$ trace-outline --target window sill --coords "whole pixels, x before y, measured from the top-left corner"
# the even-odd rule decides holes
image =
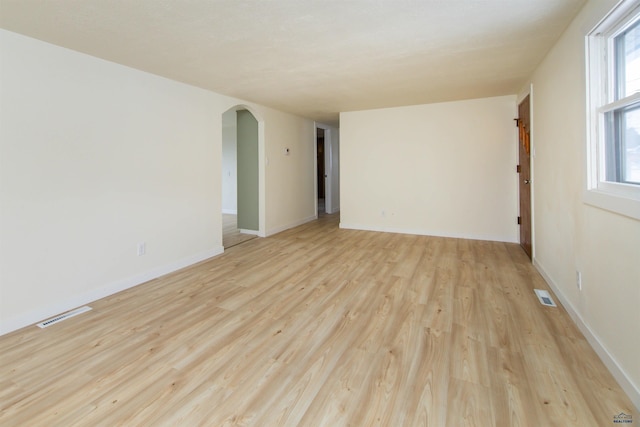
[[[600,190],[593,189],[584,191],[583,202],[592,206],[632,218],[636,220],[640,220],[640,200],[638,200],[607,192]]]

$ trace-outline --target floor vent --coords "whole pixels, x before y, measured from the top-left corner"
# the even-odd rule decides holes
[[[91,307],[87,306],[84,306],[68,312],[67,312],[37,324],[37,326],[41,328],[45,328],[54,324],[83,313],[91,310]]]
[[[544,290],[537,289],[533,289],[536,294],[541,304],[546,306],[555,307],[557,306],[551,297],[548,291]]]

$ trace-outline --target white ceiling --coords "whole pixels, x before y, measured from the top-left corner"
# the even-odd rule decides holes
[[[517,92],[586,0],[81,0],[0,0],[0,27],[85,53],[190,84],[329,123],[337,122],[338,112],[503,95]]]

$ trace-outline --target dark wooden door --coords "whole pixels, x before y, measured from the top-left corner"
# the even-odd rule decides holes
[[[528,95],[519,105],[518,109],[519,117],[518,122],[519,138],[519,164],[518,168],[519,172],[519,206],[520,214],[519,218],[520,228],[520,244],[530,259],[532,258],[531,209],[531,171],[530,150],[531,152],[530,137],[531,130],[530,121],[530,99]]]

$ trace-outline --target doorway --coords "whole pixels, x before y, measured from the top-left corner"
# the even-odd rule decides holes
[[[233,108],[224,113],[222,117],[222,231],[223,247],[226,249],[257,237],[259,233],[259,166],[258,121],[249,110],[238,108]]]
[[[238,169],[237,180],[238,228],[246,233],[253,233],[257,234],[259,226],[259,197],[258,156],[258,123],[254,116],[247,110],[237,110],[237,169]]]
[[[326,177],[325,158],[325,133],[324,129],[316,128],[316,148],[317,170],[317,213],[318,215],[326,213],[326,200],[325,181]]]
[[[530,95],[527,95],[518,106],[518,147],[519,163],[518,167],[519,181],[519,206],[520,244],[523,249],[529,258],[532,259],[532,225],[531,202],[531,138],[530,101]]]

